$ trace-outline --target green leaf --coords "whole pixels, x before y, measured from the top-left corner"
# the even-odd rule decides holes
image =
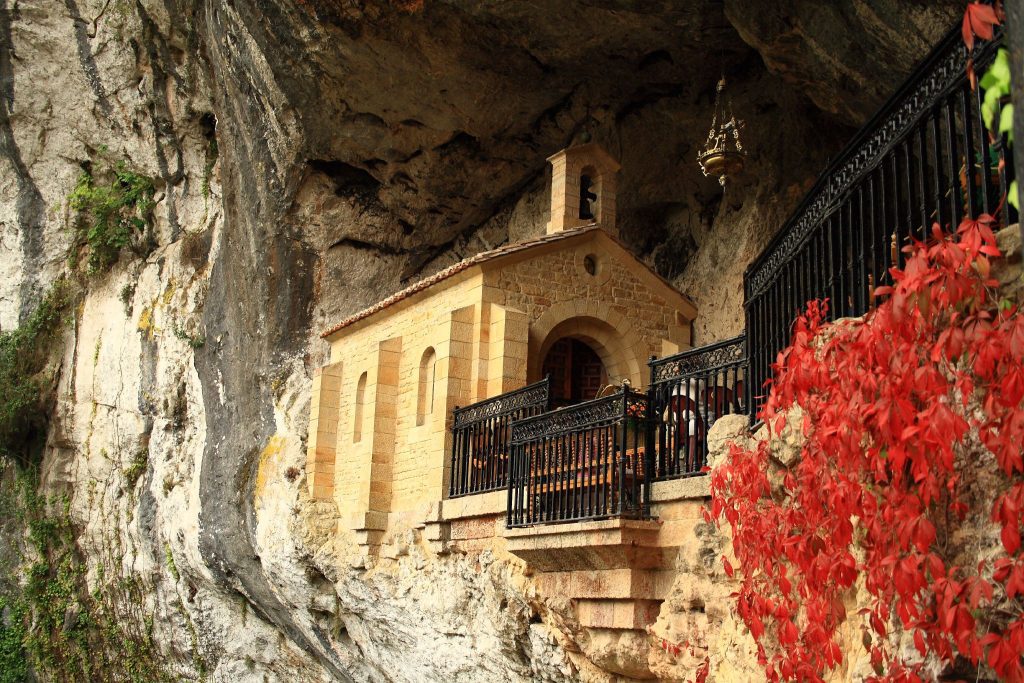
[[[1009,52],[1005,49],[1000,49],[990,68],[982,78],[979,84],[984,88],[989,88],[995,86],[1008,89],[1011,75],[1009,61]]]
[[[999,105],[1001,95],[998,90],[993,88],[985,90],[982,106],[982,113],[985,123],[992,129],[995,117],[995,113]]]
[[[1020,202],[1018,184],[1017,180],[1014,180],[1009,187],[1008,196],[1008,202],[1019,211],[1020,209]]]
[[[1002,109],[1000,118],[999,131],[1001,133],[1008,133],[1010,143],[1013,144],[1013,118],[1014,106],[1012,103],[1007,105]]]
[[[984,119],[988,124],[990,128],[996,128],[995,113],[998,109],[999,100],[1010,92],[1010,84],[1011,74],[1009,62],[1009,52],[1005,49],[1001,49],[990,67],[979,82],[984,91],[984,99],[982,105],[982,112]],[[1006,114],[1004,108],[1000,121],[1000,127],[1005,120]]]

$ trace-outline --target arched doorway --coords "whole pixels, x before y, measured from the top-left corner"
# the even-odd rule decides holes
[[[547,353],[542,364],[542,375],[549,375],[551,379],[550,392],[552,408],[571,405],[595,398],[602,387],[608,383],[608,373],[598,353],[584,341],[573,337],[564,337],[555,342]]]

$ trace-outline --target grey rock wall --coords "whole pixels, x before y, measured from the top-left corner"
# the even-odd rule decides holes
[[[550,614],[532,604],[522,568],[502,558],[428,557],[417,544],[383,568],[336,569],[345,550],[330,532],[331,513],[303,499],[302,469],[311,371],[325,358],[318,330],[415,279],[483,249],[542,233],[548,205],[546,157],[587,131],[621,161],[620,224],[625,240],[699,304],[698,344],[741,331],[742,270],[772,235],[828,158],[942,30],[952,6],[794,3],[466,2],[385,3],[314,0],[221,3],[185,0],[5,0],[0,18],[0,330],[21,324],[67,265],[76,217],[67,199],[83,168],[122,161],[156,182],[151,250],[124,253],[111,273],[92,278],[54,357],[60,362],[43,467],[43,490],[68,493],[91,583],[113,575],[143,577],[151,588],[142,611],[154,617],[156,648],[176,676],[217,680],[566,680],[579,676]],[[736,110],[747,122],[748,171],[724,191],[696,169],[696,149],[706,134],[715,82],[726,72]],[[142,476],[125,475],[142,453]]]

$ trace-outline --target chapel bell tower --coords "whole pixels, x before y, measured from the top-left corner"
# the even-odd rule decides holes
[[[619,163],[596,143],[591,142],[565,149],[548,158],[552,166],[551,211],[546,233],[550,234],[595,223],[613,236],[617,236],[615,201],[616,197],[616,174],[620,168]]]

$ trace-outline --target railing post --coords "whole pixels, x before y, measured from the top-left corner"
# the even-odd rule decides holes
[[[508,470],[507,495],[507,518],[506,527],[512,527],[518,521],[515,517],[519,510],[519,506],[516,499],[522,499],[522,493],[518,489],[520,476],[519,471],[521,467],[519,455],[520,448],[517,446],[510,447]]]
[[[618,512],[620,515],[625,511],[624,506],[625,458],[628,445],[627,433],[629,388],[623,385],[622,397],[623,395],[621,417],[619,423],[619,447],[618,451],[615,455],[618,465]]]
[[[455,428],[455,425],[459,409],[457,404],[453,409],[452,418],[451,437],[451,452],[449,482],[449,497],[454,496],[456,491],[455,483],[458,476],[458,459],[457,455],[459,447],[459,437],[461,436]]]
[[[642,516],[646,518],[650,517],[650,509],[651,485],[653,478],[653,471],[655,464],[654,454],[656,433],[661,419],[661,409],[657,406],[655,398],[655,363],[657,356],[651,355],[649,359],[650,379],[647,394],[647,401],[644,424],[645,430],[642,489]]]

